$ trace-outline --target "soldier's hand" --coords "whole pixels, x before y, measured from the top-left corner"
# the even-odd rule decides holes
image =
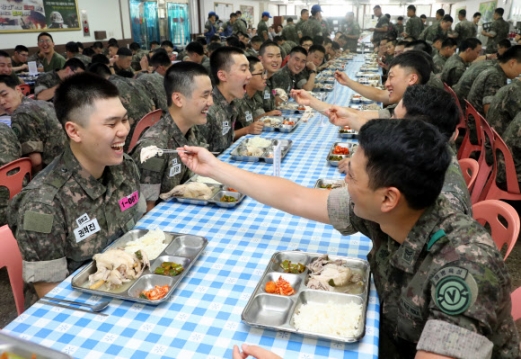
[[[345,158],[340,161],[339,161],[338,165],[338,169],[340,173],[347,173],[348,165],[348,164],[350,160],[349,158]]]
[[[497,59],[497,53],[493,53],[495,54],[489,54],[487,55],[487,59]]]
[[[242,344],[242,353],[239,349],[237,345],[234,345],[233,351],[233,355],[232,359],[245,359],[249,356],[258,359],[282,359],[281,357],[272,352],[258,346],[254,345],[250,345]]]
[[[336,70],[334,76],[335,78],[338,82],[339,83],[344,86],[348,86],[349,80],[350,80],[348,76],[345,72],[343,72]]]
[[[149,64],[148,60],[146,56],[143,56],[140,61],[140,65],[142,70],[148,70],[149,66]]]
[[[264,123],[260,121],[255,121],[250,125],[248,127],[248,134],[253,134],[257,135],[262,133],[264,125]]]
[[[190,146],[185,146],[177,149],[182,162],[192,171],[198,175],[210,177],[213,171],[213,166],[215,166],[220,162],[208,150],[202,147]],[[190,151],[188,153],[184,151]]]
[[[329,108],[329,109],[325,111],[325,115],[328,116],[330,123],[337,126],[350,126],[351,124],[350,120],[348,119],[353,115],[351,114],[350,114],[348,110],[340,106],[334,105]]]
[[[311,62],[307,62],[306,67],[307,69],[312,71],[316,71],[316,66],[313,62],[309,61]]]
[[[306,106],[310,106],[313,97],[308,91],[304,90],[291,90],[290,95],[298,104]]]

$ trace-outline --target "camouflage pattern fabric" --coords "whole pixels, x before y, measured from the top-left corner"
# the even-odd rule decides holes
[[[11,202],[9,208],[9,225],[17,239],[23,260],[23,271],[24,281],[28,283],[43,282],[53,283],[61,281],[87,261],[91,260],[93,255],[100,252],[109,244],[131,229],[142,215],[145,209],[144,202],[139,202],[139,173],[133,161],[126,154],[121,165],[106,167],[102,177],[99,181],[85,171],[67,146],[62,154],[58,157],[43,171],[32,180]]]
[[[137,82],[141,84],[143,88],[147,93],[148,95],[153,101],[156,109],[160,109],[166,112],[168,111],[167,98],[164,86],[164,77],[159,74],[154,72],[155,73],[141,73],[136,79]]]
[[[149,52],[146,50],[139,49],[132,57],[132,62],[134,62],[139,63],[143,57],[147,56]]]
[[[437,25],[432,25],[423,30],[418,39],[423,40],[429,43],[430,44],[432,44],[434,39],[439,36],[443,38],[444,40],[447,36],[447,32],[443,31],[439,24],[435,24]]]
[[[272,89],[282,88],[288,95],[292,88],[293,89],[296,88],[297,81],[298,79],[298,75],[294,75],[289,69],[287,65],[286,65],[274,74],[271,79]]]
[[[0,153],[2,154],[0,157],[0,167],[20,158],[22,155],[21,146],[16,136],[9,126],[3,123],[0,123]],[[7,209],[9,198],[9,192],[6,187],[0,185],[0,226],[7,224]]]
[[[331,31],[330,31],[328,22],[325,20],[323,19],[319,21],[319,23],[321,27],[321,32],[322,36],[328,37],[330,35]]]
[[[263,101],[262,92],[258,91],[250,98],[247,93],[243,99],[237,100],[235,102],[236,108],[238,112],[238,116],[234,129],[237,130],[248,126],[252,124],[254,119],[259,116],[265,113],[263,106]]]
[[[309,36],[312,38],[318,35],[322,35],[322,27],[320,21],[313,17],[310,17],[308,20],[303,23],[300,27],[300,31],[302,32],[302,36]]]
[[[297,33],[297,29],[295,24],[288,24],[283,28],[282,33],[282,35],[285,39],[287,41],[291,41],[297,43],[299,42],[299,38]]]
[[[382,28],[387,26],[388,28],[389,24],[389,20],[385,15],[381,15],[378,19],[377,23],[374,28]],[[387,36],[387,32],[376,32],[376,30],[373,34],[372,42],[378,42],[383,38]]]
[[[435,75],[436,74],[441,73],[446,62],[448,58],[448,57],[441,56],[440,54],[436,54],[433,58],[434,67],[433,71]]]
[[[521,186],[521,111],[510,122],[501,136],[508,147],[513,158],[515,168],[517,176],[518,182]],[[496,181],[497,185],[504,190],[506,190],[506,169],[503,155],[499,153],[497,154],[498,166],[498,171]]]
[[[464,357],[483,358],[519,358],[519,341],[518,334],[510,313],[510,278],[503,260],[492,239],[485,229],[470,217],[456,210],[442,194],[433,206],[427,208],[406,237],[404,242],[400,244],[382,231],[377,223],[361,219],[354,214],[353,205],[344,187],[330,192],[328,203],[329,218],[334,227],[347,234],[359,231],[373,240],[373,247],[368,257],[380,301],[381,319],[381,333],[386,340],[381,340],[382,351],[386,358],[414,358],[417,349],[452,357]],[[446,289],[450,288],[457,288],[457,294]],[[459,295],[457,301],[453,294]]]
[[[109,79],[118,89],[120,95],[120,99],[124,107],[127,111],[127,114],[130,126],[130,131],[126,139],[124,148],[125,152],[127,151],[135,128],[137,124],[142,117],[156,109],[154,103],[141,83],[136,80],[122,77],[117,75],[111,75]]]
[[[396,27],[398,35],[398,37],[402,37],[401,34],[405,31],[405,27],[402,23],[401,25],[399,24],[395,24],[394,26]]]
[[[468,95],[468,100],[476,110],[484,116],[485,116],[484,105],[489,104],[492,102],[493,97],[500,88],[506,85],[507,78],[506,75],[498,63],[478,75],[471,88]]]
[[[90,57],[79,53],[77,54],[75,54],[74,57],[82,61],[85,66],[86,67],[87,67],[91,64],[92,60]]]
[[[293,47],[290,42],[285,41],[282,45],[279,46],[281,51],[281,57],[284,59],[291,51],[291,50]]]
[[[456,151],[450,146],[448,146],[451,157],[451,162],[445,174],[444,183],[442,189],[442,193],[449,202],[452,208],[470,216],[472,215],[472,205],[469,192],[459,164]]]
[[[440,75],[438,74],[434,74],[432,71],[430,74],[430,77],[426,85],[439,88],[444,90],[444,85],[440,78]]]
[[[356,36],[359,37],[361,33],[361,29],[356,20],[355,20],[348,22],[346,21],[341,28],[341,31],[346,35]],[[350,52],[356,53],[357,49],[358,41],[358,39],[352,39],[348,38],[348,40],[346,44],[346,48],[350,50]]]
[[[309,20],[303,20],[301,17],[300,19],[295,26],[297,32],[297,36],[300,31],[302,35],[303,36],[304,36],[302,32],[302,27],[304,23],[308,21]],[[295,41],[298,43],[299,43],[299,41]],[[299,38],[300,40],[300,37]]]
[[[264,39],[264,33],[267,34],[269,34],[269,32],[267,24],[265,21],[261,20],[258,24],[257,29],[257,35],[258,35],[262,38],[260,39]]]
[[[454,35],[457,35],[457,41],[459,45],[462,41],[463,41],[469,38],[476,38],[477,34],[477,30],[474,24],[466,19],[462,20],[464,21],[461,21],[455,26]]]
[[[177,153],[166,153],[161,156],[156,156],[142,163],[140,157],[142,149],[149,146],[156,146],[163,149],[175,149],[186,145],[193,146],[201,146],[206,147],[206,143],[199,133],[196,126],[190,128],[186,134],[183,134],[171,116],[167,111],[156,124],[147,129],[132,152],[132,156],[139,169],[140,173],[141,192],[146,201],[155,201],[159,199],[159,194],[168,192],[176,186],[185,182],[185,181],[194,174],[182,163]]]
[[[446,62],[441,73],[441,80],[445,83],[451,87],[458,83],[459,80],[465,71],[467,67],[467,65],[458,54],[455,54],[449,58]]]
[[[23,96],[22,102],[19,106],[13,113],[11,117],[11,128],[18,138],[22,147],[22,155],[26,156],[32,153],[40,153],[42,158],[42,166],[44,167],[50,164],[55,157],[59,155],[68,144],[65,132],[57,119],[53,104],[48,102],[33,100]]]
[[[453,88],[453,89],[460,99],[460,103],[464,103],[463,99],[467,99],[471,87],[478,75],[482,72],[488,68],[497,64],[497,60],[486,60],[471,64],[467,70],[463,74],[458,82]]]
[[[265,112],[269,112],[273,110],[275,110],[275,95],[274,97],[273,92],[274,86],[273,88],[272,82],[273,76],[266,80],[266,86],[264,90],[261,95],[261,96],[263,100],[263,108]]]
[[[237,19],[234,23],[232,27],[232,34],[235,35],[239,32],[241,32],[245,34],[247,34],[247,29],[245,23],[239,19]]]
[[[410,36],[416,39],[418,39],[420,35],[424,29],[424,25],[421,19],[415,15],[414,15],[407,20],[406,24],[406,28],[405,32]]]
[[[209,151],[216,152],[222,152],[228,148],[233,142],[234,136],[233,129],[238,116],[238,113],[235,105],[236,99],[229,104],[216,85],[212,92],[213,100],[214,104],[209,108],[207,116],[207,123],[197,127],[208,146]]]
[[[510,26],[508,22],[507,22],[501,17],[500,19],[494,20],[490,26],[489,33],[495,33],[495,36],[492,38],[488,38],[486,47],[485,51],[487,54],[491,54],[496,53],[498,48],[497,44],[502,40],[507,39],[508,37]]]
[[[49,72],[41,73],[38,77],[35,83],[34,93],[37,95],[41,92],[47,89],[51,88],[60,84],[61,80],[56,71],[53,71]]]
[[[491,102],[486,118],[490,126],[494,128],[501,137],[504,132],[516,115],[521,112],[521,81],[517,80],[513,80],[510,84],[499,89],[494,96]]]
[[[201,64],[206,70],[211,77],[210,59],[205,54],[201,63]]]

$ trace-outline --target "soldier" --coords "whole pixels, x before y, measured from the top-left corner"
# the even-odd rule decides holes
[[[238,19],[237,15],[232,13],[230,16],[230,22],[232,25],[232,33],[233,35],[237,35],[238,33],[242,33],[247,34],[247,29],[245,23],[245,22],[240,19]]]
[[[283,59],[284,58],[290,53],[292,48],[299,45],[294,43],[286,41],[282,36],[275,36],[273,40],[279,47],[281,51],[281,55]]]
[[[28,60],[28,48],[22,45],[17,45],[14,50],[13,55],[11,58],[12,62],[13,70],[13,72],[17,73],[28,70],[28,66],[27,62]]]
[[[473,105],[476,110],[486,117],[487,112],[493,97],[500,88],[506,85],[507,79],[513,79],[521,74],[521,45],[515,45],[505,52],[498,61],[498,64],[490,67],[478,75],[471,88],[468,95],[468,102]]]
[[[343,33],[347,38],[348,40],[346,44],[346,48],[351,52],[356,53],[357,49],[358,42],[359,36],[360,38],[361,31],[360,27],[354,17],[354,12],[348,12],[345,17],[345,22],[341,28]]]
[[[308,36],[302,36],[299,41],[299,45],[305,49],[307,52],[314,43],[312,38]]]
[[[82,61],[85,67],[87,67],[91,62],[91,58],[85,55],[81,54],[78,46],[76,42],[71,41],[71,42],[66,43],[65,47],[66,53],[66,59],[69,60],[75,58],[76,58]]]
[[[43,32],[38,35],[38,47],[40,52],[42,56],[42,60],[41,62],[43,66],[44,72],[49,72],[54,70],[63,68],[66,61],[64,57],[55,52],[54,48],[54,44],[52,36],[48,32]]]
[[[53,105],[47,102],[34,100],[24,96],[21,91],[17,83],[10,76],[0,75],[0,109],[11,115],[11,126],[19,141],[22,147],[22,155],[30,158],[32,163],[33,175],[51,163],[57,155],[61,154],[66,142],[65,136],[57,119]]]
[[[0,150],[2,154],[0,157],[0,167],[20,158],[22,155],[21,146],[16,135],[8,125],[0,122]],[[0,226],[7,224],[7,208],[10,195],[6,187],[0,185]]]
[[[300,39],[303,35],[302,30],[302,26],[309,18],[309,10],[307,9],[302,9],[301,12],[301,16],[299,21],[296,25],[297,34],[299,37]]]
[[[261,96],[263,100],[263,108],[265,112],[269,112],[275,110],[275,96],[273,93],[274,88],[272,82],[273,76],[280,68],[282,62],[281,51],[279,47],[274,42],[267,41],[261,45],[259,52],[259,58],[264,68],[267,72],[266,86]]]
[[[219,33],[219,26],[217,23],[218,16],[217,15],[214,11],[210,11],[208,14],[208,19],[205,24],[204,34],[207,41],[209,43],[212,36]]]
[[[141,83],[134,79],[111,74],[109,68],[103,64],[99,63],[90,66],[88,71],[107,79],[117,87],[120,97],[121,102],[127,111],[127,117],[129,124],[129,134],[126,139],[124,150],[127,151],[135,128],[137,124],[142,117],[156,109],[154,103]]]
[[[153,101],[156,109],[160,109],[165,112],[168,111],[167,98],[164,86],[164,77],[168,69],[172,64],[165,51],[159,51],[152,56],[149,64],[154,70],[152,73],[142,72],[136,77],[137,82],[140,83],[149,96]]]
[[[301,25],[299,29],[302,33],[302,37],[307,36],[312,38],[317,35],[329,34],[327,24],[322,18],[321,12],[322,12],[320,5],[313,5],[311,12],[311,17]]]
[[[376,5],[373,9],[374,16],[378,19],[377,24],[376,22],[375,28],[369,28],[368,31],[373,31],[372,41],[376,48],[380,44],[380,40],[386,36],[388,28],[389,22],[389,18],[383,15],[380,5]]]
[[[297,88],[302,89],[309,91],[312,91],[315,85],[315,80],[318,69],[323,62],[325,55],[326,51],[324,47],[320,45],[314,45],[310,47],[308,52],[306,66],[299,75],[299,80],[296,85]]]
[[[279,88],[284,90],[288,95],[292,89],[297,88],[298,82],[302,79],[300,73],[306,68],[307,64],[307,57],[308,53],[302,46],[297,46],[292,49],[289,55],[289,59],[286,65],[273,75],[272,82],[273,89]]]
[[[359,132],[359,147],[351,158],[345,187],[327,191],[306,188],[284,179],[251,173],[219,161],[205,150],[194,147],[185,147],[196,154],[180,154],[182,161],[200,175],[209,176],[261,202],[287,212],[332,225],[343,234],[351,234],[358,231],[372,239],[373,247],[368,259],[373,270],[375,285],[381,301],[381,351],[388,358],[405,358],[441,356],[462,357],[461,351],[476,353],[482,351],[495,358],[515,358],[519,356],[519,337],[511,315],[510,278],[502,257],[488,232],[473,219],[453,208],[441,192],[446,172],[451,160],[446,141],[433,125],[414,119],[391,120],[381,119],[368,122]],[[455,346],[447,345],[447,337],[457,338]]]
[[[439,38],[443,39],[447,38],[449,30],[450,30],[453,22],[453,18],[449,15],[445,15],[440,22],[436,22],[432,25],[427,28],[420,34],[419,39],[424,40],[430,44],[431,44],[435,38]]]
[[[272,17],[269,12],[265,11],[266,12],[263,12],[261,16],[261,20],[258,24],[257,29],[257,34],[265,41],[269,39],[268,33],[269,34],[267,22],[269,18],[273,18]]]
[[[121,71],[128,71],[133,72],[131,65],[132,63],[132,51],[126,47],[122,47],[117,50],[117,56],[113,64],[115,73],[117,73]]]
[[[201,65],[207,70],[208,74],[210,74],[210,62],[209,58],[205,55],[204,56],[204,51],[203,47],[200,43],[196,42],[191,42],[186,46],[185,50],[187,54],[191,61]]]
[[[17,240],[23,259],[24,282],[34,284],[37,294],[41,297],[108,245],[133,227],[144,212],[145,206],[139,194],[139,174],[134,163],[123,151],[123,144],[128,133],[128,123],[125,116],[126,112],[119,100],[117,88],[108,81],[88,73],[83,73],[69,78],[57,89],[55,102],[58,119],[70,140],[63,145],[63,152],[40,174],[10,202],[9,224]]]
[[[490,104],[486,119],[490,125],[501,136],[517,114],[521,112],[521,101],[518,100],[521,98],[521,81],[512,81],[510,84],[499,89],[494,96]]]
[[[411,37],[417,40],[424,29],[424,25],[421,19],[416,16],[416,7],[413,5],[409,5],[407,8],[407,14],[408,18],[405,31],[403,34],[403,38]]]
[[[429,67],[434,70],[434,64],[432,58],[432,53],[431,55],[432,48],[426,41],[422,40],[416,40],[406,43],[404,48],[404,52],[413,50],[417,50],[421,52],[425,57],[425,61],[429,63]],[[435,75],[433,71],[431,71],[429,79],[426,84],[433,87],[444,89],[444,85],[437,75]]]
[[[510,26],[508,22],[503,19],[504,9],[502,8],[496,8],[493,15],[494,21],[491,23],[489,31],[482,30],[481,34],[487,37],[488,39],[485,51],[488,55],[497,52],[497,46],[498,42],[504,39],[507,39],[508,37]]]
[[[402,37],[401,36],[405,30],[405,28],[403,22],[404,19],[403,16],[399,16],[397,19],[395,26],[397,30],[398,37]]]
[[[446,38],[442,43],[441,48],[438,54],[433,57],[434,68],[433,70],[434,74],[441,73],[446,62],[455,52],[457,47],[456,41],[451,38]]]
[[[211,73],[215,85],[212,92],[214,104],[209,108],[207,118],[207,123],[198,127],[209,146],[210,151],[217,152],[222,152],[228,148],[232,143],[234,139],[234,124],[238,116],[235,100],[244,98],[246,90],[246,86],[252,77],[249,68],[249,63],[242,50],[234,47],[223,47],[216,50],[212,55],[210,59],[211,65]]]
[[[247,51],[249,55],[256,57],[258,56],[258,52],[263,42],[261,38],[260,37],[256,35],[257,36],[253,36],[250,41],[250,49]]]
[[[441,80],[449,86],[455,86],[465,71],[468,65],[478,57],[482,47],[480,41],[476,38],[470,38],[463,41],[462,42],[459,47],[459,53],[452,56],[446,61],[441,74]]]
[[[172,63],[169,58],[165,51],[161,49],[162,50],[157,50],[151,58],[149,64],[153,69],[155,73],[157,73],[163,77],[165,76],[168,69],[172,64]],[[165,95],[165,100],[166,98],[166,93]]]
[[[481,17],[482,16],[480,12],[475,12],[473,16],[473,21],[472,21],[475,27],[477,34],[477,31]]]
[[[292,19],[291,17],[286,19],[286,26],[283,28],[282,33],[282,37],[289,41],[296,43],[298,43],[299,39],[297,32],[296,26],[293,21],[293,17]]]
[[[459,45],[463,40],[469,38],[475,38],[477,35],[477,30],[473,23],[466,19],[466,9],[461,9],[458,13],[459,24],[458,22],[453,33],[454,36],[457,40]]]
[[[17,84],[22,84],[24,83],[15,73],[12,66],[11,59],[8,53],[2,50],[0,50],[0,75],[7,75],[11,77]]]
[[[427,18],[425,14],[422,14],[420,17],[420,18],[422,22],[422,31],[429,26],[427,23]]]
[[[211,82],[208,72],[199,64],[188,62],[181,62],[173,65],[169,68],[165,76],[165,87],[167,95],[168,109],[157,123],[145,131],[132,153],[133,158],[139,169],[140,175],[140,190],[147,204],[147,211],[151,210],[160,199],[159,195],[170,191],[176,186],[185,182],[191,175],[190,171],[182,164],[176,152],[154,157],[144,162],[140,160],[141,151],[148,146],[156,146],[163,149],[175,149],[184,145],[205,146],[205,141],[197,129],[197,125],[206,124],[208,108],[213,104]]]
[[[35,83],[34,93],[37,100],[48,101],[53,99],[56,90],[60,83],[68,77],[76,73],[82,72],[86,70],[84,63],[80,59],[72,58],[67,60],[63,68],[59,70],[53,70],[53,71],[40,74]]]
[[[140,43],[134,42],[129,45],[129,49],[131,50],[132,54],[132,62],[135,63],[140,63],[143,57],[144,57],[148,56],[149,52],[149,51],[141,49]],[[142,68],[141,70],[147,70],[146,68]]]
[[[521,112],[518,112],[513,119],[510,117],[511,123],[503,123],[506,127],[505,131],[501,135],[501,136],[511,153],[516,171],[518,184],[521,184],[521,157],[518,155],[521,150]],[[496,154],[498,163],[498,170],[496,180],[497,186],[503,190],[507,191],[506,168],[503,154]],[[519,81],[513,81],[511,85],[515,82],[519,83]],[[519,108],[519,101],[516,101]]]
[[[437,10],[435,14],[435,19],[432,24],[433,25],[435,25],[439,24],[445,15],[445,10],[441,8]]]

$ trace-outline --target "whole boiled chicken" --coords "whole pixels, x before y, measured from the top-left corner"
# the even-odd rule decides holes
[[[121,249],[110,249],[104,252],[94,255],[92,259],[96,262],[97,272],[89,276],[90,289],[99,289],[104,283],[109,290],[120,286],[124,283],[138,278],[150,264],[146,254],[142,251],[138,251],[134,253],[128,253]]]
[[[213,193],[210,187],[203,183],[194,182],[190,182],[190,183],[179,185],[175,187],[170,191],[166,193],[160,194],[160,198],[164,200],[168,199],[172,197],[182,197],[187,198],[202,199],[207,200],[211,198]]]

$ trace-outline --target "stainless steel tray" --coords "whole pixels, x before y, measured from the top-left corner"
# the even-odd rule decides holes
[[[330,190],[335,188],[344,187],[345,187],[346,183],[345,183],[344,179],[318,179],[315,184],[314,188],[326,190]],[[324,186],[328,186],[329,185],[334,186],[331,188],[324,188]]]
[[[181,203],[187,204],[198,205],[204,205],[213,204],[220,207],[225,208],[230,208],[234,207],[238,205],[243,201],[246,196],[241,193],[229,190],[229,187],[222,185],[207,183],[205,184],[213,189],[212,192],[212,196],[209,200],[202,199],[182,197],[172,197],[169,199],[174,199]],[[224,195],[233,197],[237,200],[234,202],[223,202],[220,200]],[[192,178],[196,177],[195,176],[190,179],[186,182],[193,182]]]
[[[328,163],[328,164],[334,167],[338,167],[338,165],[340,161],[342,159],[349,158],[354,152],[355,151],[358,144],[354,143],[342,142],[335,142],[328,153],[326,159]],[[333,154],[333,149],[338,145],[343,146],[348,148],[349,150],[349,155],[341,155]],[[332,161],[331,156],[336,156],[340,158],[342,158],[339,160],[333,160]]]
[[[278,131],[283,133],[287,133],[291,132],[297,128],[300,123],[300,119],[297,117],[275,116],[265,116],[261,118],[260,117],[260,121],[263,121],[264,123],[263,131],[267,132],[271,132]],[[275,125],[271,124],[267,125],[265,121],[269,118],[274,118],[280,120],[280,123]],[[294,122],[294,125],[290,125],[281,123],[285,120],[290,120]]]
[[[359,137],[358,136],[358,132],[354,130],[350,129],[346,129],[342,127],[340,127],[339,130],[339,137],[347,139],[351,139]]]
[[[286,156],[290,149],[292,145],[292,140],[282,139],[270,139],[273,143],[265,148],[261,156],[251,156],[247,155],[246,145],[249,139],[245,139],[233,150],[230,155],[232,160],[240,161],[253,162],[257,162],[261,160],[265,161],[267,163],[273,163],[273,146],[278,142],[280,142],[281,148],[281,157],[282,159]]]
[[[347,267],[359,272],[363,279],[363,287],[357,287],[360,293],[354,294],[307,289],[307,284],[309,273],[307,268],[303,273],[297,274],[284,273],[280,267],[280,263],[285,260],[289,260],[295,263],[299,262],[307,266],[322,254],[316,253],[310,253],[298,251],[281,251],[273,255],[265,271],[242,313],[241,318],[244,323],[256,327],[296,333],[317,338],[345,342],[357,342],[364,336],[365,328],[365,322],[370,282],[370,268],[368,262],[360,259],[330,255],[329,258],[333,260],[340,259],[346,261]],[[344,337],[299,330],[294,326],[293,317],[303,303],[326,303],[330,301],[340,304],[354,302],[363,305],[361,318],[355,335],[351,337]],[[267,293],[264,288],[268,281],[277,279],[281,276],[290,283],[295,290],[295,295],[285,296]]]
[[[156,305],[166,301],[172,294],[181,281],[189,271],[193,264],[201,254],[208,243],[206,238],[202,237],[185,234],[168,232],[164,232],[166,237],[167,246],[157,258],[150,261],[150,269],[146,269],[140,277],[128,283],[126,283],[118,289],[110,291],[97,289],[90,289],[88,277],[97,271],[95,260],[87,265],[76,275],[72,279],[71,285],[75,289],[97,295],[110,297],[147,304]],[[155,274],[153,272],[163,261],[172,261],[183,265],[184,271],[177,276],[173,277]],[[144,290],[152,289],[156,285],[169,285],[170,289],[166,296],[158,300],[150,300],[139,298],[139,294]],[[124,247],[126,243],[141,237],[148,233],[148,230],[135,229],[128,232],[105,249],[111,248]]]
[[[30,358],[35,354],[37,359],[72,359],[72,357],[67,354],[41,345],[30,341],[24,340],[8,334],[4,331],[0,331],[0,353],[8,352],[6,353],[17,355],[23,358]]]
[[[281,112],[283,116],[289,116],[293,115],[300,116],[304,114],[305,110],[299,109],[299,107],[301,107],[298,103],[294,102],[287,102],[282,104],[277,108],[276,109],[281,111]]]
[[[334,87],[334,85],[332,84],[322,84],[318,83],[320,84],[315,84],[315,86],[313,89],[314,92],[329,92],[333,91]]]

